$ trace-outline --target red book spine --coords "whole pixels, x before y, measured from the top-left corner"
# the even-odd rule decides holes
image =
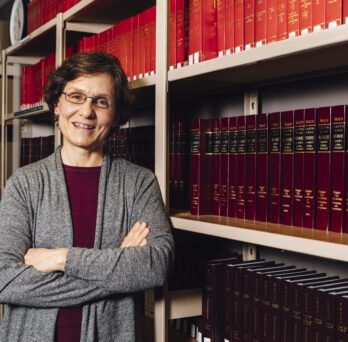
[[[226,28],[225,24],[226,20],[226,0],[217,0],[217,34],[218,38],[217,43],[218,48],[217,46],[218,55],[222,57],[225,53],[226,47],[225,43],[226,33],[225,35]]]
[[[145,76],[149,76],[150,75],[151,67],[151,35],[150,28],[151,14],[150,9],[148,9],[144,12],[145,20],[145,29],[144,27],[145,35]]]
[[[138,79],[139,71],[139,15],[135,15],[137,16],[132,17],[132,34],[133,54],[133,80],[134,80]]]
[[[255,42],[256,46],[261,46],[265,44],[266,42],[266,0],[259,0],[255,2]]]
[[[213,152],[212,159],[213,168],[212,175],[212,181],[213,203],[213,215],[220,216],[220,197],[221,167],[221,134],[220,119],[212,119],[212,154]]]
[[[325,7],[325,26],[326,28],[330,28],[335,27],[342,24],[342,0],[326,0]]]
[[[344,194],[345,162],[345,157],[346,113],[346,106],[343,105],[332,107],[332,115],[331,119],[332,125],[332,139],[331,144],[332,148],[331,157],[331,207],[330,230],[336,232],[343,232],[343,221],[344,205],[343,198]]]
[[[311,33],[313,30],[313,0],[300,0],[300,33],[303,34]]]
[[[329,230],[330,204],[330,167],[331,143],[330,139],[331,133],[331,107],[322,107],[318,109],[317,120],[317,158],[316,162],[317,178],[316,185],[317,183],[316,200],[316,229],[321,230]]]
[[[245,199],[246,193],[245,189],[246,179],[246,117],[243,115],[237,117],[237,201],[236,199],[237,212],[236,216],[238,218],[245,219]]]
[[[129,19],[124,20],[124,25],[125,41],[124,39],[125,47],[125,52],[126,69],[125,71],[128,78],[130,79],[130,77],[132,73],[132,51],[131,32],[131,18],[127,18]],[[106,39],[105,41],[105,46],[106,44]]]
[[[217,50],[217,15],[216,0],[203,0],[202,3],[202,16],[203,14],[202,23],[202,59],[203,61],[211,59],[216,58],[218,53]]]
[[[229,123],[229,118],[220,118],[221,136],[221,170],[220,193],[220,216],[228,216],[228,204],[229,174],[229,128],[230,130]]]
[[[348,0],[343,0],[343,23],[346,24],[348,23]]]
[[[176,63],[177,67],[182,67],[188,63],[188,29],[189,11],[188,0],[176,0],[176,37],[177,41],[176,52]]]
[[[239,52],[243,50],[244,50],[244,1],[242,0],[235,0],[235,6],[234,10],[235,18],[234,23],[235,43],[235,52]]]
[[[177,5],[176,4],[176,0],[170,0],[169,11],[169,38],[170,36],[169,43],[169,69],[172,70],[176,68],[176,62],[177,58],[176,54],[177,40],[177,24],[176,9]]]
[[[293,111],[287,111],[281,113],[281,125],[282,129],[281,134],[282,139],[281,154],[281,223],[285,225],[292,225],[293,209],[293,189],[294,145],[294,115]]]
[[[244,29],[245,33],[244,44],[246,50],[251,48],[255,46],[255,0],[245,0],[244,7]]]
[[[288,37],[290,38],[298,36],[300,31],[300,23],[299,19],[300,13],[300,5],[299,0],[289,0],[288,3],[287,19],[288,23]]]
[[[293,225],[295,226],[302,227],[303,223],[303,202],[304,188],[303,190],[304,182],[304,122],[305,118],[303,109],[299,110],[295,110],[294,113],[294,190],[293,213]]]
[[[150,48],[151,52],[150,61],[150,74],[154,76],[156,69],[156,6],[154,6],[150,8],[150,37],[151,35],[150,42]]]
[[[266,5],[266,44],[271,43],[276,41],[277,40],[277,36],[278,10],[278,0],[267,0]]]
[[[303,223],[303,227],[310,228],[315,228],[315,201],[316,179],[316,113],[316,109],[311,108],[305,110],[305,120],[304,143],[304,170],[307,172],[304,172],[304,192],[303,196],[304,200]]]
[[[107,41],[106,48],[108,53],[113,54],[113,27],[111,27],[111,28],[107,30]]]
[[[145,48],[146,50],[145,41],[145,12],[143,12],[139,14],[139,32],[138,30],[139,38],[139,78],[143,78],[145,74]]]
[[[313,16],[313,31],[319,31],[325,28],[325,1],[327,0],[316,0],[312,2]]]
[[[198,63],[202,61],[202,0],[189,0],[189,43],[188,47],[189,65]]]
[[[232,54],[234,51],[234,45],[235,41],[234,37],[234,30],[235,26],[234,22],[235,18],[234,10],[235,8],[234,4],[234,0],[225,0],[225,12],[226,10],[225,17],[225,26],[226,30],[225,43],[226,55]]]
[[[256,171],[257,173],[256,152],[257,135],[256,126],[256,121],[257,115],[248,115],[246,118],[246,182],[246,201],[245,218],[249,220],[255,220],[256,216]]]
[[[229,120],[229,152],[228,156],[229,172],[229,189],[228,194],[229,198],[228,217],[236,217],[237,205],[236,201],[237,199],[237,118],[232,116]]]
[[[288,39],[288,25],[287,21],[288,19],[287,15],[288,11],[288,1],[286,0],[278,0],[277,4],[278,8],[277,13],[277,41],[281,40]]]
[[[280,192],[281,156],[281,127],[280,112],[268,114],[269,138],[269,144],[270,142],[269,151],[269,222],[276,223],[280,223]]]
[[[257,158],[256,162],[257,168],[256,178],[257,186],[257,191],[256,214],[256,220],[265,222],[267,221],[268,205],[268,121],[267,114],[258,114],[257,117]]]

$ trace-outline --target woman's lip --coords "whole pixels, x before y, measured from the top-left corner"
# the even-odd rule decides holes
[[[73,122],[73,126],[78,129],[91,130],[92,130],[96,127],[92,125],[91,125],[78,122]]]

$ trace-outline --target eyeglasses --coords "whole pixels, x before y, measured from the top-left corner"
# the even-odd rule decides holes
[[[82,93],[76,92],[69,92],[71,93],[62,92],[65,96],[66,101],[76,104],[82,104],[86,102],[87,98],[91,98],[92,100],[92,104],[99,108],[105,109],[109,109],[113,107],[113,99],[109,97],[105,96],[98,96],[94,97],[88,96]]]

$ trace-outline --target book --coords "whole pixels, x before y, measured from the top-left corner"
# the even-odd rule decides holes
[[[225,40],[226,38],[226,0],[217,0],[217,46],[218,56],[222,56],[225,54],[226,48]]]
[[[188,44],[189,10],[188,0],[176,0],[176,37],[177,41],[176,52],[176,56],[177,60],[176,61],[177,67],[180,68],[187,64],[188,64]]]
[[[145,31],[146,21],[145,12],[142,12],[138,14],[139,26],[138,33],[139,37],[138,40],[139,52],[138,59],[139,57],[139,62],[138,66],[139,68],[138,73],[139,71],[138,77],[141,78],[145,77],[145,64],[146,48],[145,39],[146,41],[145,35]]]
[[[335,307],[336,327],[336,341],[339,342],[345,342],[347,341],[348,321],[348,295],[342,295],[337,298]]]
[[[131,18],[132,36],[132,42],[133,50],[132,48],[133,53],[132,57],[133,73],[133,80],[135,80],[139,78],[139,31],[139,15],[137,15]]]
[[[229,141],[229,132],[230,128],[229,124],[230,122],[229,118],[220,118],[221,134],[221,171],[220,178],[221,176],[220,187],[220,216],[228,216],[229,200]]]
[[[343,20],[342,20],[344,24],[347,24],[348,22],[348,2],[347,0],[343,0]]]
[[[244,24],[244,1],[242,0],[235,0],[234,3],[234,50],[235,52],[239,52],[244,50],[244,41],[245,37]]]
[[[266,43],[268,44],[277,41],[277,36],[278,16],[278,4],[277,0],[267,0],[266,5]]]
[[[235,41],[235,34],[234,36],[235,28],[235,1],[233,0],[225,0],[225,28],[226,26],[225,33],[225,45],[226,55],[230,55],[230,54],[234,53]]]
[[[220,216],[220,208],[221,176],[221,132],[220,119],[213,119],[212,122],[212,169],[213,167],[212,174],[212,189],[213,211],[213,215]]]
[[[244,45],[246,50],[247,50],[255,46],[255,1],[253,0],[245,0],[244,3]]]
[[[299,15],[300,31],[301,35],[307,34],[312,32],[313,30],[313,4],[312,6],[313,1],[311,0],[300,0],[300,17]]]
[[[331,28],[336,27],[342,24],[342,0],[326,0],[325,5],[325,28]]]
[[[287,19],[288,29],[287,27],[288,33],[288,37],[291,38],[298,36],[300,31],[300,19],[299,21],[300,13],[300,0],[289,0],[288,2]]]
[[[288,9],[288,1],[284,0],[278,0],[277,3],[277,41],[281,40],[288,39],[288,15],[287,17]]]
[[[229,152],[228,156],[229,172],[229,178],[228,205],[228,217],[236,217],[237,213],[237,117],[230,117],[229,120]]]
[[[313,31],[319,31],[324,29],[325,27],[325,4],[326,0],[315,0],[317,1],[313,1],[312,5],[313,17],[312,15],[313,21]]]
[[[176,68],[177,60],[176,52],[177,46],[177,29],[176,4],[176,0],[170,0],[169,5],[169,38],[170,36],[169,43],[169,70],[172,70]]]
[[[267,17],[266,13],[267,5],[267,1],[265,0],[258,0],[260,1],[255,1],[255,46],[257,47],[266,44],[266,21]]]

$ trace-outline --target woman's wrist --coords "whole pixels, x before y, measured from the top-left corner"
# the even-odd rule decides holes
[[[66,260],[68,249],[66,248],[57,248],[59,249],[55,249],[51,250],[52,256],[52,265],[53,271],[62,271],[64,272]]]

